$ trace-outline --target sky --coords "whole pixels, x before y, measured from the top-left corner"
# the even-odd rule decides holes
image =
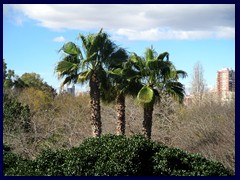
[[[216,77],[217,70],[228,67],[235,70],[235,4],[118,4],[48,4],[3,4],[3,56],[8,68],[14,70],[16,74],[20,76],[24,73],[29,73],[34,72],[40,74],[44,81],[58,90],[62,81],[58,79],[54,69],[57,62],[61,60],[62,54],[58,52],[65,42],[71,41],[81,46],[80,42],[75,38],[81,33],[86,35],[90,33],[97,33],[101,28],[110,35],[111,38],[116,44],[130,52],[134,52],[143,57],[145,49],[152,46],[158,54],[167,51],[170,55],[170,59],[178,69],[184,70],[188,73],[188,77],[179,81],[184,84],[188,93],[192,78],[194,65],[199,61],[204,70],[204,78],[209,88],[215,87]],[[88,85],[83,86],[77,85],[77,91],[84,91],[88,90]]]

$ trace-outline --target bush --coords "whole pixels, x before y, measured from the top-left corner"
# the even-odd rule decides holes
[[[150,175],[152,170],[151,165],[150,158],[153,153],[153,143],[152,143],[141,136],[135,136],[128,140],[125,136],[106,135],[100,138],[90,138],[85,141],[77,148],[70,150],[67,160],[66,165],[66,169],[70,169],[73,171],[65,171],[68,173],[65,175],[97,175],[99,176],[108,175],[112,176],[117,175]]]
[[[222,176],[233,175],[232,171],[228,169],[225,169],[223,165],[221,163],[213,161],[208,160],[198,154],[189,154],[186,152],[176,148],[160,148],[158,152],[153,156],[153,163],[154,168],[153,175],[158,175],[179,176]]]
[[[3,101],[3,105],[4,123],[4,128],[9,128],[15,131],[20,128],[24,130],[24,132],[29,132],[31,127],[30,126],[30,110],[28,106],[29,105],[23,105],[15,98],[5,93],[4,92]]]
[[[64,150],[54,151],[50,150],[46,150],[44,151],[34,160],[35,170],[35,175],[54,176],[62,176],[64,175],[63,171],[66,157],[66,153],[64,153],[68,151]]]
[[[186,176],[197,175],[206,176],[213,175],[211,176],[233,175],[233,172],[225,168],[221,163],[208,160],[197,154],[189,154],[186,152],[179,149],[167,147],[146,139],[143,136],[137,135],[127,138],[125,136],[105,135],[100,138],[90,138],[86,140],[78,147],[73,148],[69,150],[60,150],[56,151],[48,150],[43,152],[33,161],[24,160],[17,156],[9,152],[4,154],[4,175],[37,175],[60,176],[134,176],[147,175]],[[17,162],[13,160],[18,159]]]
[[[34,166],[32,161],[30,160],[25,159],[18,155],[13,153],[11,150],[11,148],[7,145],[4,144],[3,153],[3,158],[4,156],[3,163],[3,172],[5,176],[15,176],[13,175],[22,176],[28,176],[35,175],[34,170]]]

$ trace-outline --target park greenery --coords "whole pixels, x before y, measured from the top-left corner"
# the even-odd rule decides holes
[[[87,138],[80,146],[65,150],[52,151],[51,149],[44,151],[34,160],[28,160],[12,153],[10,148],[6,146],[4,148],[4,175],[11,175],[34,176],[147,176],[226,176],[233,175],[232,171],[226,168],[219,162],[207,160],[198,154],[189,154],[179,149],[169,147],[155,143],[142,136],[132,136],[131,138],[121,135],[105,135],[99,138]]]
[[[183,84],[179,83],[180,78],[185,78],[188,74],[182,70],[178,70],[170,60],[169,52],[157,53],[153,47],[146,48],[144,56],[140,56],[135,53],[130,53],[115,44],[102,29],[97,33],[87,35],[79,34],[80,45],[70,42],[65,43],[59,51],[62,58],[56,65],[54,71],[62,81],[62,87],[67,84],[89,84],[90,92],[72,96],[63,92],[57,93],[53,88],[41,79],[40,75],[35,73],[25,73],[20,77],[15,74],[13,70],[8,70],[4,59],[3,64],[4,95],[3,100],[4,126],[4,175],[51,175],[55,176],[86,175],[189,175],[233,175],[235,170],[234,131],[235,108],[234,99],[228,103],[222,103],[209,93],[202,97],[202,103],[193,103],[186,107],[183,103],[185,94]]]

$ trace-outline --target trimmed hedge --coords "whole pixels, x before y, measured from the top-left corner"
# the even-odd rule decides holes
[[[221,163],[209,160],[208,160],[197,154],[188,154],[187,152],[174,148],[168,148],[168,147],[149,140],[140,135],[136,135],[129,138],[123,136],[109,135],[105,135],[100,138],[88,138],[78,147],[72,148],[68,150],[60,150],[56,151],[48,150],[43,152],[33,161],[24,159],[17,155],[13,154],[10,150],[8,151],[4,150],[4,175],[23,175],[28,176],[32,175],[43,176],[134,176],[154,175],[169,176],[193,176],[197,175],[202,176],[223,176],[233,175],[233,171],[225,168]]]

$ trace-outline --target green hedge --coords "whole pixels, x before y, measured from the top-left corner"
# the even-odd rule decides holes
[[[14,154],[10,151],[4,151],[4,175],[21,175],[66,176],[134,176],[146,175],[179,176],[189,176],[194,175],[207,176],[211,175],[212,176],[233,175],[232,171],[225,168],[221,163],[209,160],[208,160],[197,154],[189,154],[186,152],[179,149],[167,147],[146,139],[142,136],[138,135],[127,138],[125,136],[105,135],[100,138],[91,138],[87,139],[78,147],[73,148],[69,150],[60,150],[56,151],[48,150],[41,153],[36,159],[32,161],[24,159]]]
[[[65,170],[66,175],[100,175],[98,176],[107,175],[111,176],[116,175],[151,175],[152,170],[151,163],[151,157],[153,154],[153,143],[147,140],[141,136],[135,136],[129,139],[124,136],[107,135],[100,138],[91,138],[85,141],[81,144],[79,148],[75,148],[70,151],[67,156]]]
[[[34,162],[30,160],[25,159],[18,155],[13,153],[11,150],[11,148],[7,145],[4,144],[3,151],[3,155],[4,159],[3,164],[3,172],[5,176],[12,176],[31,175],[35,175],[35,169],[33,165],[32,165]]]
[[[173,148],[161,148],[154,154],[153,159],[153,163],[154,169],[153,174],[156,175],[161,175],[182,176],[224,176],[233,175],[232,171],[225,168],[224,167],[221,163],[214,161],[208,160],[200,155],[198,154],[190,154],[186,152],[179,149]]]

